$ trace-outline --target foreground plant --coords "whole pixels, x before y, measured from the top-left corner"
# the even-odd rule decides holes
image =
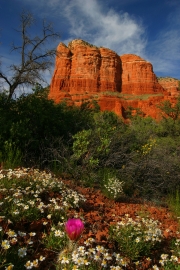
[[[61,266],[64,265],[69,264],[71,254],[77,249],[78,245],[78,243],[77,242],[81,235],[84,229],[84,225],[81,219],[75,218],[71,219],[69,219],[65,224],[65,231],[69,239],[69,240],[65,248],[66,249],[61,250],[61,251],[58,256],[57,265],[57,269],[61,269]]]
[[[116,224],[111,226],[110,229],[110,237],[113,241],[117,242],[119,248],[124,255],[129,257],[133,260],[136,260],[140,258],[140,256],[150,256],[152,249],[160,243],[163,237],[162,232],[159,228],[158,225],[158,221],[156,220],[146,218],[142,218],[138,216],[137,216],[135,220],[134,220],[127,215],[126,217]]]
[[[51,229],[50,227],[50,232],[48,234],[44,233],[43,236],[42,242],[47,248],[52,249],[58,251],[61,249],[63,249],[67,244],[68,240],[64,231],[64,223],[59,222],[57,225],[52,224]],[[44,225],[45,228],[48,223],[45,222]]]
[[[77,241],[79,238],[84,228],[84,224],[83,223],[80,219],[75,219],[75,218],[73,219],[69,219],[65,224],[65,230],[70,240],[75,241]]]
[[[179,270],[180,268],[180,261],[179,257],[180,253],[180,239],[172,239],[171,244],[171,254],[161,254],[161,257],[159,262],[164,269],[167,270]]]
[[[172,211],[175,216],[179,218],[180,216],[180,191],[177,189],[175,193],[173,193],[169,194],[167,201],[168,206],[171,211]]]
[[[116,200],[123,194],[123,188],[124,182],[122,182],[116,177],[112,177],[108,178],[106,182],[108,182],[104,184],[103,191],[108,198]]]
[[[110,237],[105,236],[105,241],[96,240],[96,226],[106,223],[107,220],[94,221],[89,229],[89,234],[93,233],[93,237],[85,239],[86,231],[83,235],[84,224],[82,214],[84,210],[87,211],[87,204],[83,204],[85,198],[77,192],[66,187],[64,183],[57,179],[51,174],[37,170],[23,168],[23,169],[0,171],[0,211],[2,214],[0,217],[0,269],[12,270],[32,269],[36,268],[41,270],[55,268],[58,270],[70,270],[74,269],[85,270],[97,270],[143,269],[180,270],[180,233],[176,232],[176,235],[166,241],[167,246],[163,246],[164,236],[157,220],[137,216],[133,217],[126,215],[116,217],[116,221],[110,228]],[[105,210],[99,209],[99,213],[106,214]],[[68,219],[69,216],[77,217]],[[83,240],[79,238],[83,236]],[[170,246],[170,239],[172,242]]]
[[[67,239],[64,229],[64,222],[69,208],[77,207],[85,200],[83,196],[74,191],[67,188],[63,183],[54,177],[50,173],[42,172],[38,170],[28,169],[23,168],[21,169],[0,171],[0,176],[1,180],[0,185],[0,192],[2,200],[0,202],[0,210],[1,214],[0,219],[0,268],[5,267],[9,267],[6,269],[11,269],[13,264],[15,269],[31,269],[34,267],[38,268],[46,258],[42,254],[36,254],[36,250],[39,243],[52,250],[61,250],[66,245]],[[19,224],[23,227],[24,221],[29,226],[40,226],[42,232],[38,234],[38,240],[35,232],[26,232],[25,230],[17,231],[11,228]],[[49,196],[49,193],[53,194],[53,197]],[[31,253],[31,259],[29,256]]]
[[[108,269],[117,270],[122,269],[123,265],[125,267],[129,264],[129,259],[124,257],[119,254],[110,252],[110,251],[103,246],[101,245],[96,244],[96,242],[94,238],[88,238],[88,239],[84,241],[84,245],[80,246],[76,246],[73,250],[66,249],[61,252],[58,256],[57,267],[58,270],[63,269],[71,270],[74,269],[78,269],[83,270],[87,269],[91,270],[102,269]]]

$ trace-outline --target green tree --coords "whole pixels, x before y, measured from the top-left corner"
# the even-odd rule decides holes
[[[163,114],[162,114],[164,118],[169,117],[173,119],[174,121],[178,119],[179,119],[180,115],[180,97],[178,97],[177,102],[174,104],[173,104],[168,100],[167,100],[163,102],[162,103],[159,107],[162,111]]]
[[[98,170],[108,166],[109,157],[112,157],[112,141],[114,140],[115,134],[119,132],[120,129],[122,133],[124,127],[126,126],[118,116],[111,112],[100,112],[93,115],[93,124],[90,129],[83,130],[74,135],[73,138],[74,139],[73,144],[72,151],[73,149],[73,154],[70,161],[76,165],[76,170],[73,170],[73,176],[78,178],[81,175],[82,178],[87,178],[87,181],[91,181],[97,182],[97,174]],[[111,165],[109,161],[109,167],[112,168],[113,160]]]
[[[161,122],[162,131],[164,134],[164,136],[169,136],[167,135],[175,136],[179,136],[180,134],[180,98],[179,96],[175,104],[173,104],[168,100],[163,102],[159,107],[162,111],[162,115],[163,119]]]
[[[46,164],[53,160],[57,160],[60,156],[60,152],[56,151],[61,146],[65,150],[64,146],[71,145],[72,136],[83,129],[87,129],[93,124],[92,116],[94,113],[94,108],[89,105],[84,104],[80,107],[68,106],[64,103],[56,104],[53,101],[46,98],[47,92],[39,83],[33,90],[33,94],[23,95],[15,100],[11,99],[8,103],[7,100],[8,97],[4,93],[0,94],[0,123],[1,127],[0,132],[0,147],[1,155],[4,156],[7,149],[7,143],[11,146],[13,141],[13,149],[18,149],[22,153],[24,164],[28,166],[36,164]],[[4,146],[6,141],[6,147]]]

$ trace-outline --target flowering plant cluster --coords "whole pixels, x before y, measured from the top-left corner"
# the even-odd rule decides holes
[[[107,249],[104,246],[96,244],[96,243],[95,239],[91,237],[84,241],[84,245],[77,247],[71,252],[69,253],[66,249],[62,252],[59,254],[57,262],[57,268],[58,270],[63,269],[70,270],[75,269],[73,270],[80,269],[94,269],[92,270],[101,269],[106,269],[117,270],[124,269],[121,267],[125,267],[129,264],[129,259],[122,256],[118,253],[112,253]]]
[[[118,178],[114,177],[110,177],[112,178],[108,178],[106,185],[105,183],[104,186],[105,190],[104,190],[107,197],[113,199],[118,199],[123,193],[123,186],[124,182],[121,182]]]
[[[137,216],[134,219],[127,215],[118,218],[110,228],[108,241],[100,241],[96,242],[96,222],[92,230],[95,237],[85,238],[86,233],[82,213],[79,208],[80,205],[82,208],[85,198],[77,192],[66,187],[64,183],[52,175],[48,173],[37,170],[23,168],[23,169],[0,171],[0,210],[1,214],[0,219],[0,268],[8,270],[17,269],[45,269],[49,263],[55,265],[57,270],[69,270],[76,269],[83,270],[87,269],[92,270],[105,269],[109,270],[132,269],[145,269],[143,264],[145,261],[148,265],[148,269],[160,270],[180,269],[180,233],[177,231],[177,239],[174,238],[170,247],[171,250],[163,249],[161,253],[163,234],[160,228],[158,221],[148,218],[144,218]],[[158,252],[155,259],[153,253],[156,247]],[[73,213],[74,218],[67,219],[70,214],[71,218]],[[79,238],[81,241],[81,246],[79,243]]]
[[[44,171],[40,171],[36,169],[22,168],[14,170],[0,170],[0,176],[1,180],[0,185],[0,192],[1,196],[0,205],[0,210],[1,214],[0,219],[0,267],[7,266],[10,270],[17,263],[18,265],[22,265],[22,268],[31,269],[34,267],[38,268],[41,263],[45,260],[45,256],[42,255],[36,256],[34,260],[25,259],[28,255],[30,249],[31,253],[36,251],[37,242],[42,242],[45,246],[57,249],[64,247],[67,240],[64,229],[64,223],[67,218],[67,210],[69,209],[78,208],[80,204],[84,202],[85,198],[80,194],[73,190],[67,188],[63,182],[56,178],[51,174]],[[38,235],[39,239],[38,240],[35,232],[28,233],[24,231],[18,231],[11,229],[15,224],[24,220],[28,223],[38,220],[42,220],[42,233]],[[51,192],[54,196],[49,197],[47,192]],[[12,262],[12,258],[20,258],[18,259],[14,259]],[[46,231],[50,231],[50,233],[45,233]]]
[[[137,259],[141,256],[149,256],[152,249],[153,248],[154,248],[157,243],[161,242],[161,241],[163,237],[162,232],[158,225],[159,225],[157,220],[150,219],[137,216],[135,220],[134,220],[127,215],[121,219],[123,220],[112,226],[110,228],[110,238],[117,242],[120,249],[125,255],[129,257],[133,260]]]
[[[141,150],[143,155],[148,155],[156,144],[156,139],[149,139],[149,141],[144,145],[143,145]]]

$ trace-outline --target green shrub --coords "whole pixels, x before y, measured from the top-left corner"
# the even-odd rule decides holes
[[[45,166],[49,165],[50,161],[46,153],[47,149],[50,150],[50,146],[52,146],[52,141],[56,142],[62,138],[64,145],[67,145],[72,138],[72,135],[76,134],[78,131],[89,128],[91,125],[92,119],[91,115],[98,110],[97,105],[90,105],[89,103],[85,103],[80,107],[68,106],[64,103],[56,104],[52,101],[47,99],[47,94],[38,84],[33,94],[25,95],[20,96],[18,99],[7,102],[6,95],[1,93],[0,98],[0,124],[1,128],[0,133],[0,146],[1,160],[6,154],[6,159],[10,159],[10,155],[12,155],[9,148],[8,153],[4,146],[5,140],[9,143],[14,142],[11,151],[21,153],[24,166]]]
[[[117,200],[122,196],[123,192],[123,186],[124,182],[120,181],[118,178],[114,177],[111,177],[106,180],[108,181],[104,181],[103,184],[103,193],[109,198],[115,200]]]
[[[156,247],[156,245],[160,243],[162,239],[162,233],[158,226],[158,222],[154,220],[150,219],[142,218],[138,216],[137,215],[136,220],[134,220],[127,215],[126,216],[126,217],[122,219],[123,220],[114,225],[110,226],[110,239],[114,241],[118,244],[118,247],[122,254],[129,257],[133,260],[137,260],[141,256],[149,256],[152,251],[152,249]]]
[[[0,156],[0,161],[1,161],[3,165],[3,169],[4,168],[10,169],[9,168],[13,169],[19,166],[21,166],[22,162],[22,156],[21,152],[16,146],[14,142],[10,141],[5,141],[3,146],[4,146]]]
[[[167,197],[167,203],[169,208],[175,216],[176,217],[179,219],[180,217],[180,196],[179,189],[180,188],[176,187],[176,191],[172,193],[170,193]]]

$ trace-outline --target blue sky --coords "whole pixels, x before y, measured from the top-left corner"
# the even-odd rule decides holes
[[[98,46],[103,46],[111,49],[115,51],[120,55],[125,54],[135,54],[152,63],[155,74],[163,77],[168,76],[180,79],[180,0],[0,0],[0,52],[2,68],[14,63],[18,63],[19,55],[10,52],[12,42],[18,45],[20,41],[20,36],[16,30],[20,24],[19,20],[19,16],[22,10],[27,10],[33,13],[37,21],[37,26],[34,30],[34,35],[38,34],[40,22],[45,18],[54,24],[54,29],[60,33],[61,37],[54,45],[56,47],[60,41],[66,44],[72,39],[79,38]],[[49,83],[53,72],[47,75]]]

